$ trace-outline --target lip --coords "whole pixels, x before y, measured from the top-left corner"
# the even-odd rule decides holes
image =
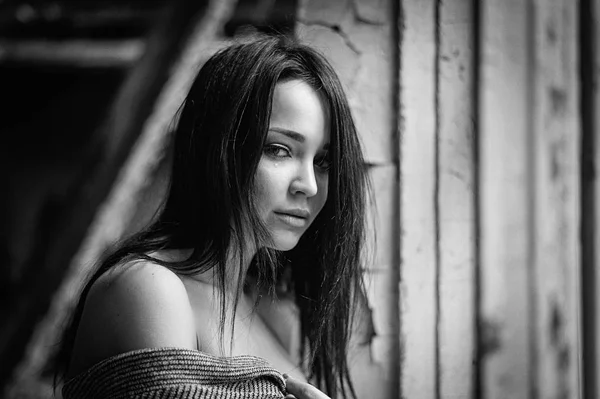
[[[276,214],[293,216],[298,218],[307,219],[310,217],[310,214],[307,210],[299,208],[294,208],[296,209],[292,209],[277,211],[275,211]]]
[[[293,209],[295,210],[278,211],[274,212],[282,222],[292,227],[299,228],[305,227],[308,223],[310,214],[308,211],[300,209]]]

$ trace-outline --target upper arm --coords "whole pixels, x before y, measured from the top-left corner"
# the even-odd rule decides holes
[[[193,349],[196,347],[196,336],[194,319],[186,289],[179,277],[164,267],[146,262],[138,262],[108,272],[99,278],[93,285],[87,297],[73,350],[70,374],[74,375],[99,361],[114,355],[137,349],[159,347],[177,347]]]

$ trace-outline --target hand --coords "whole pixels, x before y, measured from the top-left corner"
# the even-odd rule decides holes
[[[331,399],[321,391],[315,387],[307,383],[302,382],[295,379],[284,374],[284,377],[286,381],[286,388],[288,392],[284,399]]]

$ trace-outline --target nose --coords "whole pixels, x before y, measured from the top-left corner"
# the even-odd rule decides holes
[[[290,185],[290,189],[291,193],[295,195],[301,193],[307,196],[307,197],[311,197],[317,194],[318,188],[314,168],[315,168],[312,162],[305,165],[304,164],[299,166],[296,174]]]

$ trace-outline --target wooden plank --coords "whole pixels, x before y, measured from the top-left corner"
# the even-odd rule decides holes
[[[435,194],[436,176],[435,143],[436,137],[435,80],[436,43],[435,30],[435,9],[437,1],[413,0],[402,2],[400,26],[405,29],[401,32],[400,55],[400,147],[400,221],[401,231],[400,305],[401,345],[400,349],[401,369],[400,394],[402,398],[432,399],[436,397],[436,311],[436,227]]]
[[[583,398],[597,397],[600,390],[600,340],[598,336],[600,329],[600,272],[600,209],[599,205],[600,193],[599,175],[600,167],[600,136],[597,129],[600,125],[600,41],[598,37],[600,18],[600,0],[583,0],[581,4],[580,14],[581,46],[580,61],[582,65],[581,87],[582,95],[582,138],[581,142],[582,182],[581,192],[582,254],[582,331],[583,335],[582,350]]]
[[[479,149],[480,171],[479,176],[480,198],[480,308],[479,325],[481,356],[480,363],[480,396],[488,399],[505,398],[518,399],[531,397],[532,388],[530,384],[532,368],[530,334],[531,301],[530,250],[531,245],[529,201],[533,198],[529,183],[531,170],[529,149],[530,129],[529,116],[530,112],[528,27],[530,22],[528,4],[519,0],[503,1],[489,1],[480,2],[480,16]]]
[[[473,56],[474,34],[474,17],[473,2],[461,0],[447,0],[439,3],[439,77],[439,99],[438,103],[439,123],[438,143],[439,175],[438,207],[439,211],[439,328],[438,326],[440,398],[470,398],[473,393],[475,345],[475,203],[475,186],[474,97]]]
[[[34,37],[60,39],[67,37],[74,38],[109,38],[142,36],[150,29],[152,25],[167,8],[164,1],[143,1],[133,1],[104,1],[86,2],[72,1],[19,3],[21,2],[5,2],[0,9],[0,36],[14,38],[30,38]]]
[[[595,301],[591,301],[596,316],[591,319],[596,323],[592,330],[596,334],[591,338],[595,341],[592,347],[595,357],[594,367],[591,371],[594,388],[592,394],[598,395],[600,391],[600,338],[598,334],[600,330],[600,203],[600,134],[597,130],[600,126],[600,39],[598,35],[600,31],[600,0],[590,0],[592,39],[591,63],[592,95],[591,102],[593,115],[592,124],[593,130],[589,132],[592,139],[591,161],[590,208],[590,215],[593,219],[590,224],[591,236],[590,246],[592,250],[588,266],[593,269],[594,281],[594,291]]]
[[[28,64],[38,66],[69,66],[83,68],[126,68],[135,63],[143,54],[145,43],[143,39],[110,40],[68,40],[64,41],[38,40],[25,39],[15,40],[2,39],[0,43],[0,64]]]
[[[579,144],[580,136],[578,71],[578,37],[577,2],[570,0],[534,0],[533,42],[535,47],[532,78],[534,86],[532,132],[534,137],[531,143],[534,162],[535,195],[534,201],[535,239],[534,245],[535,283],[534,351],[535,361],[535,392],[542,398],[558,397],[563,398],[579,398],[579,303],[580,299],[579,280],[580,276],[579,229]]]
[[[37,397],[35,392],[30,392],[37,386],[44,386],[43,369],[53,352],[65,319],[78,300],[78,295],[95,261],[110,244],[125,232],[139,200],[161,160],[168,142],[168,127],[190,86],[200,63],[220,45],[215,41],[219,31],[233,10],[234,0],[224,1],[211,1],[204,11],[194,16],[195,23],[173,65],[168,79],[159,92],[154,104],[154,110],[149,116],[145,116],[140,135],[119,172],[109,194],[89,227],[77,252],[72,259],[63,280],[52,298],[49,309],[37,325],[27,346],[25,354],[13,373],[14,378],[5,391],[5,397]],[[142,71],[148,72],[149,65],[143,65],[137,70],[142,76],[132,76],[121,95],[117,98],[115,106],[136,98],[136,94],[130,92],[145,75]],[[128,121],[118,120],[117,133],[127,129]],[[161,54],[155,49],[154,57]],[[156,61],[151,56],[147,62]]]
[[[598,85],[600,81],[600,41],[598,37],[598,25],[600,21],[600,0],[582,0],[580,4],[580,48],[582,116],[581,159],[582,166],[581,193],[581,237],[582,263],[581,268],[582,312],[582,385],[583,389],[582,398],[596,398],[600,390],[600,341],[597,334],[600,329],[600,294],[597,289],[600,285],[600,215],[599,210],[600,189],[598,173],[600,166],[600,137],[597,130],[600,125],[600,91]]]

